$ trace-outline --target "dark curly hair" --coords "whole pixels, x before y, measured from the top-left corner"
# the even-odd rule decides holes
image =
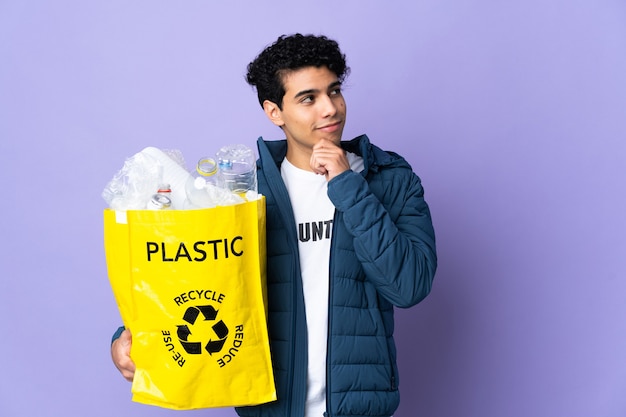
[[[288,72],[310,66],[321,67],[325,66],[338,76],[339,81],[343,81],[348,74],[350,70],[346,63],[345,55],[340,51],[338,43],[324,36],[304,35],[298,33],[290,36],[282,35],[276,41],[261,52],[248,66],[246,80],[251,86],[256,87],[259,102],[262,107],[265,100],[275,102],[281,110],[285,90],[282,77]]]

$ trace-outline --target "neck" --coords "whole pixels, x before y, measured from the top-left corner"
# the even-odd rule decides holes
[[[295,145],[288,142],[287,148],[286,159],[294,166],[300,169],[309,171],[313,171],[310,165],[310,161],[312,153],[312,149],[307,147]]]

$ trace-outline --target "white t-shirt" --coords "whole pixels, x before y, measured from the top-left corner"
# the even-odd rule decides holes
[[[281,166],[281,175],[288,191],[294,213],[298,236],[298,245],[304,295],[308,337],[307,391],[305,409],[305,417],[322,417],[326,409],[326,361],[328,326],[329,258],[335,208],[327,196],[327,183],[325,176],[295,167],[285,158]],[[363,168],[362,158],[347,153],[353,171],[360,172]]]

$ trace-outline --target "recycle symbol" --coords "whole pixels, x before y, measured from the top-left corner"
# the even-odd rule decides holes
[[[189,324],[177,325],[177,335],[182,346],[188,354],[202,354],[202,342],[198,341],[190,341],[189,337],[192,333],[188,325],[193,326],[201,314],[205,321],[215,321],[217,316],[218,312],[214,307],[210,305],[204,306],[192,306],[188,308],[184,314],[183,320]],[[207,335],[209,340],[204,347],[209,354],[218,353],[222,348],[228,335],[229,330],[222,320],[220,320],[211,326],[216,339],[212,339],[212,335]]]

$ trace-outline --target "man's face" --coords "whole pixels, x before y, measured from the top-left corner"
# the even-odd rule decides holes
[[[346,104],[341,91],[341,84],[335,74],[326,67],[306,67],[304,68],[286,73],[283,77],[285,92],[282,109],[272,106],[272,112],[265,111],[273,122],[282,128],[286,135],[289,152],[301,152],[310,153],[312,148],[320,139],[325,138],[336,144],[340,142],[346,118]]]

